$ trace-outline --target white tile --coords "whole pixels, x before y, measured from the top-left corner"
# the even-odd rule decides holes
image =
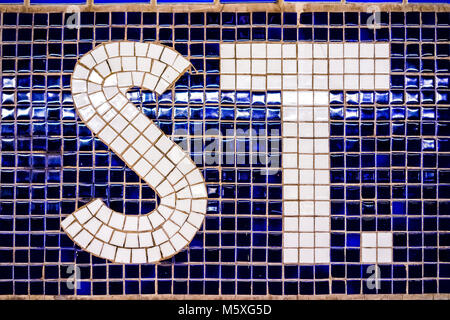
[[[135,107],[133,103],[127,103],[123,109],[122,108],[121,113],[125,118],[125,119],[131,122],[139,112],[137,108]],[[133,122],[134,124],[134,121]]]
[[[298,214],[299,209],[298,208],[298,202],[296,201],[284,201],[283,204],[283,212],[285,216],[297,216]]]
[[[389,48],[389,44],[387,43],[379,43],[375,44],[375,57],[380,58],[388,58],[389,56],[390,49]]]
[[[79,223],[75,221],[66,228],[65,229],[66,233],[73,238],[76,235],[80,232],[82,228],[80,224]]]
[[[375,86],[375,77],[372,75],[360,75],[360,89],[363,90],[373,90]]]
[[[317,231],[321,232],[329,232],[330,230],[330,218],[328,217],[317,217],[316,219],[315,217],[314,229],[317,233]]]
[[[352,74],[354,75],[344,75],[344,89],[353,90],[358,89],[359,87],[359,77],[360,76]]]
[[[171,243],[167,241],[167,242],[164,243],[160,245],[161,250],[162,254],[162,256],[166,258],[171,256],[175,254],[175,250],[171,244]]]
[[[162,229],[159,229],[154,232],[153,231],[153,236],[155,244],[159,245],[164,242],[168,240],[168,238],[167,236]]]
[[[329,155],[323,154],[316,154],[314,157],[314,161],[315,161],[314,165],[316,169],[328,169],[329,167]]]
[[[166,80],[166,81],[170,83],[174,82],[179,75],[179,72],[178,72],[174,69],[172,67],[168,66],[162,75],[162,78]]]
[[[140,155],[131,147],[123,153],[123,157],[126,163],[130,166],[131,166],[139,159]]]
[[[110,219],[109,224],[110,226],[116,229],[122,230],[124,225],[125,217],[123,214],[119,213],[113,211]]]
[[[313,48],[311,43],[299,43],[298,46],[298,57],[301,58],[312,58],[313,56]]]
[[[377,75],[379,74],[375,75],[375,89],[389,89],[390,82],[389,80],[389,76],[388,74],[382,75]]]
[[[301,248],[299,251],[299,262],[302,263],[314,263],[314,249],[305,249]]]
[[[123,246],[130,248],[135,248],[139,247],[138,237],[137,233],[131,232],[127,232],[129,233],[126,233],[125,245]]]
[[[152,213],[148,215],[149,220],[154,228],[156,228],[161,225],[164,221],[163,217],[156,211],[153,211]]]
[[[186,239],[190,242],[195,235],[197,231],[197,229],[187,222],[181,227],[181,228],[179,233]]]
[[[221,62],[221,67],[220,69],[222,74],[235,74],[236,72],[236,60],[234,59],[221,59],[220,64]]]
[[[117,254],[116,252],[115,262],[120,263],[130,263],[131,259],[131,251],[130,249],[122,248],[117,248]]]
[[[287,185],[290,184],[296,185],[299,183],[298,174],[298,170],[296,169],[284,169],[283,172],[283,183]],[[295,192],[294,195],[295,197]]]
[[[313,73],[318,74],[327,74],[328,72],[328,60],[314,60],[313,63]]]
[[[363,247],[362,249],[361,247],[361,262],[364,263],[376,263],[377,261],[377,249],[373,248],[367,248]]]
[[[236,45],[236,58],[250,58],[251,56],[251,47],[249,43],[239,43],[237,44]]]
[[[88,121],[95,113],[95,111],[93,107],[89,105],[89,106],[86,107],[82,109],[78,109],[78,112],[80,116],[84,122]]]
[[[98,134],[99,138],[108,144],[110,143],[117,137],[118,133],[113,130],[110,126],[105,126],[102,131]]]
[[[151,69],[152,59],[148,58],[138,57],[137,60],[137,68],[139,71],[146,72],[150,72]]]
[[[298,84],[297,81],[297,75],[284,75],[282,79],[283,85],[283,89],[286,90],[293,90],[297,89]]]
[[[330,261],[330,250],[327,248],[315,248],[314,256],[315,260],[314,262],[319,264],[322,263],[329,263]]]
[[[344,59],[344,73],[348,74],[355,73],[359,73],[359,60],[357,59]]]
[[[148,51],[149,45],[148,43],[136,42],[134,43],[135,47],[135,56],[140,57],[146,57]]]
[[[342,43],[330,43],[328,47],[329,53],[329,57],[332,58],[340,58],[342,59],[344,55],[343,48],[344,47]]]
[[[329,248],[330,246],[330,233],[315,233],[315,246],[318,247],[324,247]]]
[[[282,61],[282,66],[283,74],[297,74],[297,60],[291,60],[287,59]]]
[[[330,59],[329,62],[329,70],[330,74],[343,74],[344,70],[344,64],[343,59]]]
[[[74,215],[80,224],[83,224],[93,217],[92,216],[92,215],[86,207],[84,207],[74,212]]]
[[[281,69],[282,71],[281,64],[281,59],[269,59],[264,61],[267,61],[267,73],[272,74],[281,74]]]
[[[138,137],[139,133],[133,126],[129,125],[121,132],[122,139],[123,138],[128,142],[131,144],[134,140]]]
[[[84,230],[81,231],[81,232],[77,234],[74,238],[74,242],[75,242],[82,248],[86,248],[93,238],[93,237],[88,231]]]
[[[380,74],[386,74],[390,72],[390,60],[386,59],[376,59],[375,62],[375,73]]]
[[[175,61],[172,65],[172,67],[180,73],[184,72],[191,64],[190,63],[187,59],[180,55],[178,55]]]
[[[137,231],[138,229],[138,216],[131,216],[129,215],[125,217],[124,230],[131,231]]]
[[[361,247],[376,247],[377,243],[377,236],[376,232],[362,232],[361,235]]]
[[[236,73],[241,74],[250,74],[251,72],[251,60],[247,59],[241,59],[236,61]]]
[[[152,43],[149,45],[149,49],[147,55],[150,58],[155,59],[159,59],[161,55],[162,51],[164,47],[161,45],[156,44]]]
[[[115,230],[113,233],[112,237],[109,243],[117,246],[121,246],[120,247],[124,245],[125,240],[126,236],[126,233],[119,231]]]
[[[230,43],[223,43],[221,44],[220,45],[220,54],[221,58],[235,58],[235,45]]]
[[[312,139],[299,139],[299,153],[302,154],[310,154],[314,152],[314,144]]]
[[[251,86],[251,76],[249,75],[237,75],[236,78],[236,86],[241,90],[250,90]]]
[[[147,259],[145,249],[131,249],[132,253],[132,257],[131,262],[134,263],[146,263],[147,261]]]
[[[324,75],[314,75],[313,78],[313,86],[314,90],[327,90],[329,89],[328,80],[328,76]]]
[[[112,261],[115,259],[116,251],[116,247],[105,243],[106,244],[103,244],[102,250],[100,256],[111,261]]]
[[[305,60],[301,59],[303,60],[298,60],[298,73],[301,74],[312,74],[313,72],[313,61],[311,60]]]
[[[123,57],[122,60],[122,65],[123,71],[136,71],[137,69],[137,62],[136,57]]]
[[[314,159],[312,155],[301,155],[300,154],[298,162],[299,160],[298,167],[301,168],[307,169],[309,168],[313,168],[314,164]]]
[[[81,65],[82,64],[76,64],[72,77],[74,79],[82,79],[87,80],[89,74],[89,70]]]
[[[95,68],[98,73],[104,78],[110,75],[112,71],[111,70],[107,62],[105,61],[101,62],[103,63],[98,64]]]
[[[299,246],[302,248],[314,248],[315,244],[315,240],[314,233],[308,232],[303,232],[299,234]]]
[[[344,42],[344,57],[347,58],[357,58],[359,55],[359,44],[357,43],[350,43],[346,42],[345,44]]]
[[[75,219],[73,215],[68,215],[65,219],[61,221],[61,227],[65,229],[71,224],[75,221]]]
[[[289,231],[295,232],[299,231],[299,218],[293,217],[285,217],[283,218],[284,226],[284,231],[290,232]]]
[[[343,75],[330,75],[329,78],[329,89],[334,90],[343,89],[343,83],[344,79]]]
[[[133,85],[132,75],[131,72],[120,72],[117,74],[118,82],[118,86],[121,87],[129,87]]]
[[[253,58],[266,58],[266,44],[264,43],[252,43],[251,48],[252,59]]]
[[[300,184],[304,185],[305,184],[313,184],[314,182],[314,170],[307,170],[303,169],[305,170],[299,170],[299,178]]]
[[[151,248],[147,249],[147,259],[149,263],[151,262],[155,262],[160,260],[161,258],[161,254],[159,246],[158,246]]]
[[[298,249],[284,249],[283,247],[283,262],[286,263],[298,263]]]
[[[282,55],[283,59],[290,58],[297,58],[297,48],[295,44],[283,44],[282,47]]]
[[[288,248],[297,248],[299,243],[298,237],[298,233],[284,233],[283,236],[283,247]]]
[[[122,40],[119,44],[120,49],[119,47],[120,55],[123,56],[133,56],[135,55],[134,44],[133,42],[123,41]]]
[[[111,70],[111,72],[118,72],[122,71],[122,60],[120,57],[116,57],[114,58],[110,58],[106,61],[108,61],[108,64]]]
[[[313,46],[313,55],[314,59],[323,58],[328,58],[328,45],[326,44],[322,44],[314,43]]]
[[[393,245],[393,237],[391,232],[378,232],[377,236],[378,240],[377,238],[378,247],[392,247]]]
[[[88,221],[84,226],[91,234],[95,235],[99,229],[102,224],[97,218],[94,217]]]
[[[282,57],[281,52],[281,44],[279,43],[268,43],[267,46],[267,58],[280,58]]]
[[[140,215],[138,221],[138,231],[151,231],[153,229],[151,225],[150,221],[147,215]],[[140,234],[144,234],[145,233],[141,232]]]
[[[220,80],[220,85],[222,90],[235,90],[236,88],[236,80],[234,75],[221,75]]]
[[[251,73],[254,74],[263,75],[267,73],[266,66],[266,60],[252,60],[252,68]]]
[[[139,246],[142,248],[149,247],[153,245],[153,240],[151,234],[151,232],[139,232],[138,234],[139,242]],[[147,220],[148,222],[148,219]]]
[[[161,174],[155,169],[153,169],[146,175],[145,180],[146,182],[151,183],[152,186],[155,187],[161,182],[163,178]]]
[[[92,57],[94,58],[97,64],[98,64],[107,59],[108,57],[106,53],[105,48],[103,45],[99,45],[101,46],[98,46],[93,50],[91,52]]]
[[[284,106],[298,105],[297,104],[297,93],[292,91],[282,91],[282,102]]]
[[[164,79],[160,79],[154,91],[160,95],[164,93],[166,91],[170,84],[166,81]]]
[[[302,200],[313,200],[314,198],[314,187],[310,185],[302,185],[298,188],[300,189],[300,194],[299,199]],[[306,231],[308,230],[303,230]]]
[[[381,248],[377,250],[377,257],[378,263],[392,263],[393,259],[392,258],[392,248],[387,249],[383,248]]]
[[[77,108],[80,108],[89,104],[90,104],[90,101],[87,94],[83,93],[82,94],[78,94],[73,96],[74,103]]]
[[[180,251],[183,248],[188,245],[188,244],[187,240],[183,238],[180,234],[176,233],[170,240],[170,241],[172,245],[175,249],[176,251]]]
[[[361,43],[360,46],[360,57],[363,58],[373,58],[375,55],[375,45],[372,43]]]
[[[267,89],[270,90],[280,90],[282,87],[282,79],[281,75],[268,75],[267,78]]]
[[[303,75],[298,76],[298,89],[307,90],[312,90],[313,86],[313,76],[311,75],[307,75],[301,74]]]
[[[160,60],[161,58],[161,61],[169,65],[172,65],[177,57],[177,53],[173,50],[167,47],[165,47],[163,51]]]
[[[95,70],[91,70],[90,76],[89,77],[89,81],[99,84],[102,84],[103,80],[103,79]]]
[[[96,216],[98,219],[107,224],[108,222],[109,224],[109,220],[112,213],[112,210],[110,209],[105,205],[101,207],[97,213]]]
[[[112,232],[113,234],[113,229],[105,225],[102,225],[100,229],[96,235],[97,238],[105,242],[109,242],[111,238]]]
[[[89,69],[90,69],[96,65],[97,63],[94,59],[92,55],[88,53],[89,54],[85,54],[82,58],[80,58],[79,62],[81,63]]]
[[[103,243],[96,239],[93,239],[92,241],[87,248],[87,251],[92,253],[96,255],[100,255],[103,245]]]
[[[181,227],[177,225],[170,220],[167,220],[162,226],[164,230],[167,234],[169,238],[173,236],[180,228]]]

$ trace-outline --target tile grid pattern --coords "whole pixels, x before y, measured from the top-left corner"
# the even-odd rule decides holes
[[[81,264],[84,277],[83,287],[79,290],[78,289],[79,294],[91,294],[92,291],[98,294],[102,291],[103,282],[97,282],[89,283],[89,279],[91,272],[95,272],[91,277],[95,279],[102,279],[101,273],[103,269],[107,267],[111,275],[118,277],[111,280],[107,280],[109,288],[109,292],[113,294],[118,293],[120,294],[124,292],[130,293],[135,292],[135,285],[140,279],[142,283],[138,285],[138,291],[141,290],[146,293],[152,292],[148,288],[148,286],[153,280],[147,281],[147,280],[153,266],[149,266],[145,268],[138,268],[132,265],[127,267],[119,266],[114,266],[110,265],[105,267],[101,262],[94,258],[91,259],[94,263],[93,267],[89,263],[90,259],[89,256],[84,255],[79,251],[78,261],[84,261],[85,265]],[[408,292],[412,293],[433,292],[439,289],[433,289],[433,283],[437,283],[436,275],[433,276],[428,267],[435,265],[428,260],[428,264],[421,264],[420,260],[411,260],[411,265],[405,267],[404,265],[382,266],[382,274],[386,271],[386,280],[382,280],[382,292]],[[293,292],[299,292],[302,294],[309,294],[322,292],[323,287],[314,284],[320,282],[326,282],[328,286],[328,281],[321,281],[318,279],[324,279],[322,273],[317,273],[318,269],[317,268],[311,269],[314,274],[310,277],[308,276],[309,266],[299,268],[301,269],[296,272],[303,271],[303,275],[297,274],[295,277],[292,272],[295,268],[283,268],[284,270],[283,281],[286,281],[281,290],[287,294],[293,294]],[[354,270],[359,268],[359,275],[363,269],[359,264],[354,262],[348,265],[346,264],[340,263],[336,265],[331,265],[329,270],[333,273],[334,277],[338,274],[341,267],[346,265],[347,266],[344,272],[345,281],[334,278],[332,281],[332,285],[330,288],[330,293],[332,289],[334,293],[343,293],[343,291],[349,293],[361,292],[364,288],[358,287],[358,283],[361,283],[360,275],[358,277],[358,271]],[[162,283],[166,281],[168,273],[172,277],[179,277],[174,275],[173,274],[174,270],[181,266],[164,266],[162,265],[157,267],[158,278],[161,284],[158,289],[158,292],[177,292],[175,293],[181,292],[176,285],[174,287],[168,290],[168,286],[162,284]],[[25,284],[27,291],[29,285],[31,290],[32,289],[34,293],[39,292],[38,280],[34,280],[30,285],[27,280],[17,280],[16,292],[24,292],[22,284]],[[52,280],[47,280],[51,278],[51,270],[54,270],[54,263],[48,263],[46,270],[46,291],[49,295],[55,292]],[[442,260],[444,262],[439,264],[440,270],[439,288],[440,292],[445,292],[446,282],[445,263],[446,260]],[[277,294],[277,293],[281,287],[281,282],[272,281],[270,286],[266,287],[271,293]],[[439,83],[439,88],[446,89],[445,84],[446,73],[441,71],[441,75],[436,76],[436,82]],[[30,272],[34,272],[35,266],[28,267],[20,264],[15,270],[18,278],[24,268],[29,268]],[[8,103],[7,101],[5,107],[1,110],[4,110],[4,117],[5,121],[1,121],[5,124],[7,123],[8,115],[7,107]],[[439,241],[440,245],[440,251],[444,255],[446,249],[445,242]],[[252,292],[261,294],[265,290],[260,290],[261,286],[254,286]],[[232,292],[233,289],[227,290],[228,285],[221,287],[221,292]],[[127,274],[127,280],[121,280],[117,281],[118,278],[121,278],[125,271]],[[3,211],[1,212],[7,212],[7,206],[6,201],[2,203]],[[203,291],[211,285],[211,280],[206,284],[204,284]],[[344,283],[347,282],[347,287],[342,290],[342,287],[338,283]],[[10,88],[3,92],[5,97],[7,96],[7,91],[15,91]],[[1,181],[7,181],[7,177],[6,170],[4,170],[4,179]],[[300,288],[298,288],[298,276],[302,280]],[[189,292],[201,292],[199,291],[190,291],[199,287],[192,286]],[[440,232],[442,241],[445,239],[442,229]],[[235,281],[236,289],[237,289],[238,284],[243,281]],[[10,74],[7,73],[3,75],[5,80]],[[9,287],[5,286],[2,281],[2,290]],[[33,240],[35,244],[37,238],[35,233]],[[403,276],[401,272],[397,270],[406,270]],[[4,186],[5,196],[8,186]],[[61,287],[62,292],[66,292],[63,285]],[[4,149],[2,150],[7,150],[6,147],[7,144],[5,140]],[[441,218],[442,223],[445,223],[445,217]],[[443,25],[441,20],[440,26],[446,26],[445,21]],[[50,257],[51,250],[47,250],[47,253]],[[7,133],[7,126],[4,126],[5,130],[3,132]],[[422,279],[419,277],[424,275],[429,275]],[[445,199],[444,198],[441,205],[445,205]],[[61,285],[65,284],[63,278],[61,281]],[[406,271],[408,271],[411,278],[407,276]],[[208,279],[213,279],[213,282],[217,280],[215,277]],[[6,165],[8,164],[6,160],[2,162]],[[395,277],[395,280],[390,280],[390,277]],[[436,27],[432,25],[430,29],[434,29]],[[273,268],[270,273],[273,277]],[[2,257],[8,257],[7,253]],[[32,279],[39,279],[40,275],[37,277]],[[181,283],[185,278],[181,277]],[[259,282],[265,283],[265,279]],[[423,252],[429,251],[431,249],[427,249]],[[136,275],[136,268],[138,271],[138,275]],[[418,272],[420,272],[420,276],[417,277]],[[443,151],[446,150],[442,148],[439,150]],[[69,111],[66,111],[66,115],[68,115]],[[180,262],[184,258],[179,258]],[[327,278],[329,274],[325,272]],[[48,240],[52,239],[49,235]],[[332,225],[332,230],[336,230],[334,228]],[[51,218],[46,221],[50,222]],[[409,247],[406,243],[404,246]],[[9,60],[7,56],[5,60]],[[446,258],[442,255],[442,259]],[[120,287],[116,285],[120,283]],[[405,74],[400,71],[400,74]],[[142,272],[142,280],[141,277],[141,270]],[[57,230],[58,226],[54,229]],[[413,42],[416,40],[410,40]],[[125,292],[125,287],[127,288]]]

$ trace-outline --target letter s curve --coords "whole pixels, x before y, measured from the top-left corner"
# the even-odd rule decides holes
[[[126,215],[112,210],[100,199],[95,199],[66,217],[61,223],[64,232],[78,245],[84,250],[115,263],[150,263],[169,258],[179,252],[190,243],[202,224],[206,213],[207,201],[206,185],[202,174],[189,156],[177,144],[172,141],[126,97],[127,90],[132,87],[140,87],[161,94],[178,80],[190,66],[190,62],[174,50],[160,44],[120,41],[103,43],[81,57],[75,66],[71,81],[71,88],[75,109],[85,125],[160,196],[160,204],[150,213],[143,215]]]

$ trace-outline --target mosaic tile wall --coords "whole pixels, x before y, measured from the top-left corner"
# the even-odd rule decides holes
[[[82,12],[77,27],[67,25],[71,13],[6,13],[1,14],[0,295],[75,295],[86,296],[147,294],[254,295],[450,294],[450,209],[449,12],[382,12],[375,28],[367,24],[370,13],[285,12],[213,13]],[[193,65],[170,89],[160,94],[134,87],[126,96],[170,138],[186,151],[203,174],[208,199],[205,219],[187,248],[160,263],[126,264],[114,263],[80,249],[62,229],[61,224],[66,217],[95,198],[101,198],[110,209],[130,215],[146,214],[156,208],[161,200],[153,189],[100,140],[76,114],[70,79],[78,59],[102,43],[122,40],[159,43],[174,49]],[[306,179],[311,188],[324,185],[325,189],[314,189],[310,198],[301,192],[289,198],[292,169],[298,180]],[[309,155],[322,164],[304,171],[306,140],[315,145]],[[313,213],[303,218],[301,199],[307,199]],[[300,119],[290,117],[290,106],[311,106],[297,111]],[[286,208],[287,200],[294,200],[298,209]],[[295,228],[286,217],[293,214]],[[299,127],[288,127],[291,120]]]

